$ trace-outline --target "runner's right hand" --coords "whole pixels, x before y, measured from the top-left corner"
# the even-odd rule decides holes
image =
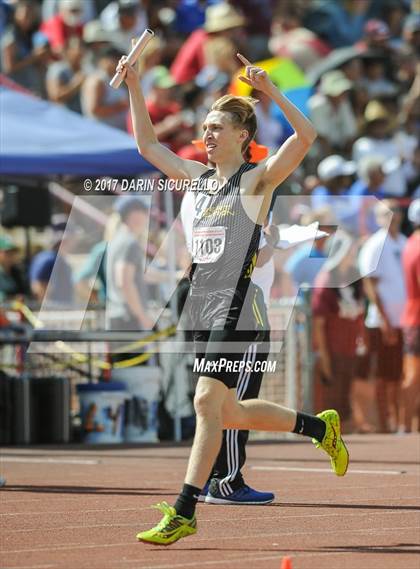
[[[140,78],[138,73],[133,66],[129,65],[127,61],[127,56],[123,56],[119,61],[116,70],[118,72],[122,72],[124,75],[124,80],[129,88],[132,85],[139,84]]]

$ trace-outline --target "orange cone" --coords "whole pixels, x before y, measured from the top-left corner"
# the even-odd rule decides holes
[[[282,561],[280,569],[292,569],[292,562],[290,557],[284,557]]]

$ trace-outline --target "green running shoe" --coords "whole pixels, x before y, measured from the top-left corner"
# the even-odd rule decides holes
[[[190,519],[177,515],[175,508],[164,502],[163,502],[151,507],[161,510],[164,516],[157,526],[149,530],[138,533],[136,537],[138,541],[158,545],[169,545],[184,537],[196,533],[197,529],[196,519],[195,515]]]
[[[326,431],[322,443],[313,438],[312,440],[317,448],[321,448],[330,456],[331,464],[333,470],[337,476],[344,476],[347,472],[349,461],[349,453],[341,437],[340,419],[336,410],[326,410],[316,415],[326,423]]]

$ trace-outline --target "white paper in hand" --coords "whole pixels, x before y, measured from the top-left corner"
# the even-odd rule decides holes
[[[283,249],[288,249],[294,246],[296,246],[308,241],[313,241],[324,237],[328,237],[330,233],[318,230],[318,222],[315,222],[307,226],[293,225],[285,228],[281,227],[279,229],[280,237],[278,243],[276,244],[276,248]]]

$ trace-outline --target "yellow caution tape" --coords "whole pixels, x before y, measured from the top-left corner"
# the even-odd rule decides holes
[[[63,341],[53,342],[57,349],[70,355],[70,357],[79,363],[88,363],[103,370],[109,370],[113,368],[122,368],[131,367],[142,363],[148,360],[155,354],[157,350],[152,350],[128,359],[118,362],[112,363],[88,356],[76,351]],[[122,353],[134,350],[152,343],[156,340],[163,337],[168,337],[175,334],[177,326],[173,325],[160,331],[155,332],[144,338],[136,342],[130,343],[115,350],[114,353]],[[34,313],[25,305],[19,301],[15,301],[12,305],[13,310],[20,311],[28,322],[35,328],[44,328],[44,323],[36,317]]]

